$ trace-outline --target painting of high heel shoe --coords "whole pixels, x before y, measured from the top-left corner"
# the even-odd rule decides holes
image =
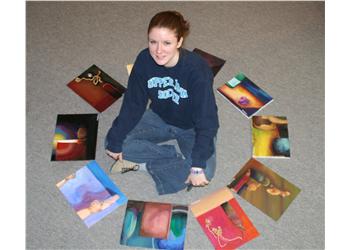
[[[108,75],[98,67],[95,64],[90,67],[80,75],[66,85],[101,113],[122,96],[126,89],[126,88]]]

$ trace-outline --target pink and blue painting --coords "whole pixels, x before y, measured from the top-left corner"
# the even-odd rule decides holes
[[[96,161],[90,161],[87,165],[77,171],[73,174],[68,176],[56,184],[56,185],[65,197],[78,216],[85,224],[89,228],[116,209],[127,202],[127,198],[111,180],[105,173]]]
[[[125,214],[122,232],[119,244],[134,247],[141,247],[155,249],[184,249],[184,245],[186,233],[187,216],[188,212],[188,206],[175,204],[152,202],[129,200],[127,206]]]

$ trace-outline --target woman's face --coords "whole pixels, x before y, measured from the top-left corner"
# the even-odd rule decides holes
[[[181,47],[183,39],[182,36],[179,42],[175,32],[167,28],[153,27],[148,35],[148,43],[150,54],[157,64],[163,66],[168,67],[172,67],[176,65],[178,61],[179,57],[179,48]]]

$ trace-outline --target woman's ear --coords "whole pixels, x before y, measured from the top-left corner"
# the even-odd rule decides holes
[[[182,45],[183,41],[183,37],[181,37],[177,44],[177,48],[180,48]]]

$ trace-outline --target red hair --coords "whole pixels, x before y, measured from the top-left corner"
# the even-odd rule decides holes
[[[167,28],[175,32],[178,40],[179,41],[181,37],[185,38],[188,35],[190,26],[188,21],[184,20],[184,18],[181,13],[180,13],[176,11],[164,11],[156,14],[151,20],[149,24],[148,31],[148,35],[152,29],[152,28],[156,27],[161,28]]]

